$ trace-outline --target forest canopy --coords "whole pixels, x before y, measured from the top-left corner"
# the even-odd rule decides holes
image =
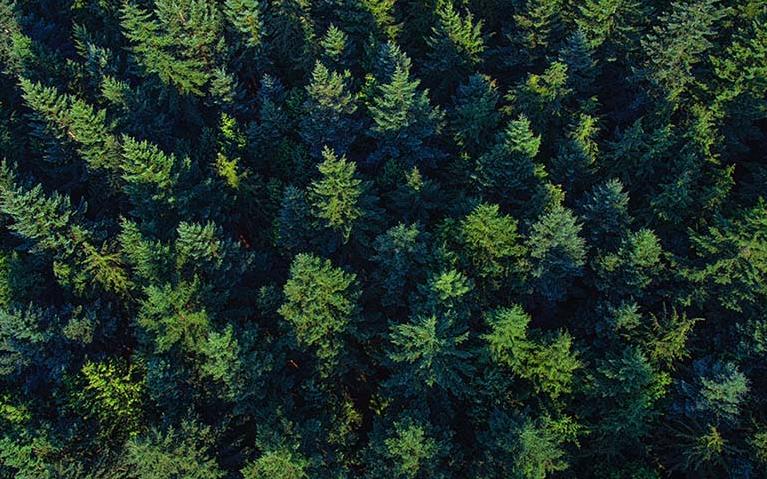
[[[767,6],[762,0],[0,0],[0,479],[545,479],[767,478]]]

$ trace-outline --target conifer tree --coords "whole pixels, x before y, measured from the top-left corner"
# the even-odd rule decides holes
[[[584,240],[580,236],[581,226],[571,211],[561,206],[557,206],[542,215],[532,227],[531,233],[528,239],[528,245],[532,262],[532,274],[536,292],[549,301],[558,301],[565,296],[566,290],[574,278],[581,275],[585,260],[586,249]]]
[[[359,123],[353,118],[356,108],[354,98],[348,91],[348,72],[344,75],[334,72],[330,72],[325,66],[318,62],[315,66],[312,76],[312,81],[307,87],[308,97],[304,104],[306,113],[300,125],[300,135],[309,147],[313,155],[320,156],[324,148],[330,148],[342,156],[354,140]]]
[[[212,433],[209,428],[190,422],[183,422],[180,428],[169,428],[165,431],[152,430],[145,436],[131,440],[128,444],[126,452],[126,461],[132,469],[141,477],[149,479],[168,479],[179,476],[200,479],[218,479],[223,478],[225,473],[208,453],[208,449],[212,446]]]
[[[627,229],[632,220],[628,211],[629,196],[623,190],[623,184],[618,179],[611,179],[604,183],[593,187],[584,197],[579,208],[584,221],[588,244],[598,248],[610,248],[618,245],[618,241]]]
[[[425,70],[429,77],[439,76],[437,92],[450,92],[475,69],[485,48],[481,32],[482,24],[481,20],[475,23],[472,15],[469,11],[463,18],[454,8],[452,2],[445,2],[438,4],[436,13],[437,25],[432,28],[432,34],[428,40],[430,51],[427,64]]]
[[[700,2],[673,2],[670,10],[659,17],[660,22],[641,42],[646,53],[650,68],[650,77],[662,88],[664,93],[672,100],[682,94],[693,78],[692,68],[702,60],[702,56],[712,45],[709,39],[714,33],[714,25],[728,14],[727,8],[720,8],[717,0],[707,0]]]
[[[451,130],[458,145],[466,149],[470,153],[477,153],[485,149],[492,140],[500,120],[500,116],[497,111],[497,104],[499,100],[499,95],[495,82],[488,77],[478,74],[473,74],[467,82],[460,85],[456,94],[453,108],[448,115]]]
[[[183,37],[185,28],[184,21],[188,16],[180,14],[180,9],[187,8],[192,16],[189,20],[189,26],[210,26],[211,22],[204,20],[212,13],[206,2],[178,4],[174,6],[167,2],[157,3],[157,14],[160,19],[155,19],[151,13],[127,1],[121,11],[123,28],[126,36],[133,44],[132,50],[140,65],[152,74],[156,74],[162,82],[173,85],[183,94],[189,93],[199,95],[204,94],[202,89],[209,79],[210,72],[205,70],[206,64],[197,54],[193,46],[183,39],[196,37]],[[212,41],[216,33],[216,28],[199,37]],[[200,45],[206,47],[211,45]]]
[[[514,269],[519,267],[515,264],[524,253],[524,247],[519,238],[516,221],[511,217],[501,214],[497,205],[480,204],[461,223],[461,239],[467,251],[467,255],[474,269],[481,278],[493,280],[502,280],[508,277]]]
[[[449,318],[432,315],[413,318],[409,323],[393,325],[390,332],[391,348],[387,356],[395,368],[395,373],[387,384],[407,395],[417,395],[436,387],[460,395],[466,392],[466,379],[474,370],[469,364],[471,353],[464,344],[468,339],[468,333],[464,327],[453,323]]]
[[[263,19],[264,15],[262,6],[258,0],[226,0],[224,13],[227,19],[242,36],[244,44],[251,48],[255,48],[259,47],[263,44],[264,28]]]
[[[539,150],[541,138],[533,133],[528,119],[522,116],[508,124],[504,132],[498,135],[495,145],[477,160],[477,181],[482,191],[499,202],[510,203],[524,199],[530,195],[536,183],[536,169],[534,160]]]
[[[439,108],[431,106],[427,91],[417,89],[421,81],[411,78],[408,69],[400,65],[396,65],[390,81],[380,85],[378,93],[373,99],[373,103],[369,109],[374,124],[370,130],[370,134],[377,142],[377,148],[370,159],[376,162],[390,157],[406,164],[419,164],[433,159],[438,155],[430,140],[442,130],[443,113]]]
[[[357,306],[356,276],[333,266],[330,261],[308,254],[299,254],[293,260],[290,270],[290,277],[284,287],[285,302],[279,309],[279,313],[292,327],[299,346],[308,347],[315,351],[320,363],[320,368],[323,376],[330,375],[339,365],[344,348],[344,341],[351,333],[358,313]]]
[[[326,147],[322,153],[324,161],[317,166],[323,177],[309,186],[308,199],[313,216],[319,221],[321,226],[339,232],[344,242],[348,241],[355,222],[364,215],[360,202],[363,187],[362,182],[356,175],[356,165],[348,161],[345,156],[338,157],[331,149]]]

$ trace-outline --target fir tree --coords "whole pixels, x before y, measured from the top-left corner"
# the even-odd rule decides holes
[[[570,210],[560,206],[544,213],[532,227],[531,233],[528,239],[528,245],[532,262],[532,274],[536,291],[544,298],[550,301],[558,301],[565,296],[566,290],[574,278],[582,274],[586,254],[585,243],[580,236],[582,226],[578,222]]]
[[[279,308],[279,313],[292,327],[298,343],[302,347],[309,347],[316,352],[323,375],[330,375],[337,366],[344,349],[344,338],[350,334],[358,313],[356,304],[358,293],[355,289],[356,276],[334,267],[329,260],[325,260],[309,254],[299,254],[293,260],[290,270],[290,277],[284,287],[285,303]]]
[[[488,77],[478,74],[470,76],[467,82],[459,86],[455,97],[454,106],[448,115],[451,130],[458,145],[464,148],[470,153],[477,153],[483,151],[492,140],[500,120],[500,116],[497,111],[497,104],[499,100],[499,95],[495,82]]]
[[[521,117],[510,122],[503,133],[499,134],[495,144],[490,150],[479,158],[477,162],[477,181],[481,189],[490,196],[506,203],[522,200],[530,195],[536,182],[536,169],[534,160],[539,150],[541,139],[531,131],[530,123],[527,118]]]
[[[471,73],[479,62],[481,56],[485,49],[481,31],[482,21],[475,22],[470,12],[462,18],[454,8],[452,2],[443,2],[437,6],[437,25],[432,28],[432,34],[428,40],[430,51],[427,64],[425,70],[429,77],[439,76],[438,91],[450,92]]]
[[[369,109],[374,124],[369,133],[377,142],[377,148],[371,157],[374,162],[391,157],[406,164],[419,164],[434,158],[438,155],[430,140],[441,131],[443,115],[439,107],[431,107],[427,91],[419,90],[420,80],[411,79],[408,70],[397,64],[390,81],[380,85],[378,93]]]
[[[326,147],[322,153],[324,161],[317,166],[323,177],[312,183],[309,188],[308,198],[313,216],[320,222],[321,226],[329,228],[340,233],[344,242],[348,241],[355,222],[363,216],[364,212],[360,206],[363,185],[361,180],[357,178],[355,172],[356,168],[355,164],[350,162],[343,156],[339,158],[331,149]]]
[[[356,107],[353,96],[348,92],[348,76],[329,71],[325,66],[318,62],[312,74],[312,81],[307,87],[308,97],[304,104],[306,113],[300,126],[300,135],[309,147],[313,155],[320,156],[324,148],[330,148],[342,156],[354,141],[358,123],[353,117]]]

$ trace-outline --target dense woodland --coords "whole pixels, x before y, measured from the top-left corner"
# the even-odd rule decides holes
[[[0,0],[0,477],[26,479],[325,479],[762,478],[767,476],[767,6],[759,0]]]

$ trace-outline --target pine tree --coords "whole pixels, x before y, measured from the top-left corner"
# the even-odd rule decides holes
[[[487,466],[489,477],[500,472],[506,477],[522,479],[543,479],[554,473],[563,471],[568,468],[566,444],[576,441],[579,427],[570,417],[556,419],[546,416],[534,419],[529,417],[513,417],[503,411],[496,411],[490,419],[490,428],[485,441]]]
[[[340,70],[349,68],[352,55],[349,39],[347,34],[331,23],[320,42],[322,48],[323,64],[329,65],[334,69]]]
[[[648,75],[662,90],[669,99],[673,100],[683,93],[689,83],[693,81],[693,67],[703,59],[703,55],[712,45],[709,39],[715,34],[715,24],[728,15],[728,9],[718,7],[718,0],[706,0],[699,2],[690,2],[684,1],[671,3],[671,10],[659,16],[659,24],[642,40],[642,45],[648,59]]]
[[[599,153],[595,138],[598,134],[598,127],[596,123],[596,119],[586,114],[582,114],[577,117],[571,130],[567,135],[567,139],[560,145],[557,154],[552,160],[549,170],[552,181],[563,186],[567,192],[578,193],[589,184],[594,172],[596,161]]]
[[[304,103],[305,114],[300,125],[300,135],[309,147],[313,155],[320,156],[325,148],[329,148],[341,155],[345,154],[349,146],[354,142],[359,123],[353,116],[356,110],[355,100],[348,90],[347,82],[349,77],[348,72],[344,75],[329,71],[325,66],[318,62],[315,66],[312,76],[312,81],[307,87],[307,99]]]
[[[142,306],[137,319],[138,324],[144,333],[146,342],[151,345],[156,353],[162,353],[174,350],[179,350],[187,354],[195,354],[202,349],[202,345],[206,340],[211,327],[210,318],[199,298],[200,286],[199,280],[191,282],[184,282],[177,285],[165,284],[161,286],[152,285],[145,288],[146,297],[142,302]]]
[[[164,431],[154,429],[144,436],[130,441],[126,449],[126,462],[139,477],[150,479],[170,479],[176,477],[185,477],[197,479],[219,479],[224,477],[225,473],[208,451],[212,445],[212,434],[211,429],[191,422],[183,422],[180,428],[171,427]]]
[[[597,285],[599,289],[603,290],[606,297],[627,298],[640,298],[644,295],[644,291],[658,275],[662,267],[661,260],[662,249],[656,236],[651,230],[642,229],[634,233],[630,233],[625,237],[616,253],[605,254],[597,259],[594,268],[599,279]]]
[[[279,212],[276,221],[276,241],[279,246],[287,252],[292,253],[296,253],[307,249],[312,235],[311,224],[311,214],[309,205],[307,201],[306,195],[301,189],[291,186],[287,186],[284,190]]]
[[[175,156],[166,154],[154,145],[145,141],[139,142],[125,135],[122,139],[123,156],[124,160],[121,166],[123,178],[126,182],[124,189],[128,195],[134,208],[134,214],[143,220],[142,227],[147,231],[162,231],[162,225],[173,224],[172,218],[177,211],[176,188],[179,183],[179,163]]]
[[[279,313],[292,327],[299,346],[308,347],[315,351],[320,363],[320,367],[323,377],[338,372],[339,364],[344,348],[344,338],[351,334],[358,313],[357,306],[356,276],[333,266],[330,261],[308,254],[299,254],[293,260],[290,270],[290,277],[284,287],[285,302],[279,309]]]
[[[705,231],[691,234],[691,239],[696,256],[696,267],[686,270],[685,274],[694,284],[704,287],[699,291],[704,295],[730,311],[762,311],[767,292],[765,279],[767,275],[767,255],[765,233],[767,222],[767,204],[760,200],[755,206],[742,212],[733,218],[720,218]]]
[[[227,19],[242,37],[245,45],[251,48],[256,48],[262,46],[264,33],[263,10],[259,0],[226,0],[224,11]]]
[[[381,85],[377,96],[373,98],[373,104],[369,107],[370,115],[374,123],[369,133],[377,143],[377,148],[370,158],[376,162],[390,158],[397,160],[409,165],[422,163],[434,159],[438,154],[431,144],[432,137],[441,132],[443,115],[439,107],[431,107],[427,91],[419,91],[420,80],[411,79],[408,70],[400,65],[396,65],[391,80]]]
[[[281,448],[266,452],[257,459],[249,464],[242,470],[243,479],[304,479],[308,477],[307,472],[309,465],[309,461],[299,453],[292,451],[286,447]]]
[[[578,94],[581,100],[585,100],[591,97],[594,86],[594,82],[599,73],[599,70],[593,58],[593,52],[583,31],[579,29],[573,34],[568,39],[560,51],[559,56],[559,61],[567,65],[568,79],[569,87]]]
[[[542,74],[529,74],[526,80],[511,91],[507,97],[513,103],[516,110],[521,112],[529,118],[536,131],[548,131],[559,126],[565,113],[565,102],[572,95],[572,90],[569,86],[568,65],[557,61],[550,64]]]
[[[535,338],[528,334],[528,325],[531,319],[518,304],[510,308],[500,308],[487,313],[485,318],[490,327],[490,332],[484,336],[488,349],[493,360],[511,369],[514,374],[531,382],[536,392],[542,392],[555,399],[572,391],[575,371],[583,367],[583,363],[578,359],[578,355],[572,349],[572,337],[566,333],[559,333],[555,335],[543,335],[536,332]]]
[[[111,132],[111,128],[107,123],[105,110],[97,110],[83,101],[59,94],[54,88],[49,88],[22,78],[21,87],[24,92],[24,97],[28,104],[36,113],[55,126],[62,129],[68,139],[78,143],[78,151],[91,169],[96,170],[103,168],[116,169],[121,162],[120,149],[117,139]]]
[[[562,27],[562,20],[559,13],[561,6],[559,0],[528,0],[525,4],[521,12],[513,15],[516,26],[512,39],[513,44],[527,56],[525,64],[536,63],[554,51],[561,39]]]
[[[376,434],[371,446],[369,463],[372,466],[365,477],[372,479],[384,478],[394,473],[398,478],[413,479],[424,477],[440,478],[444,477],[439,466],[440,462],[447,453],[446,448],[447,444],[433,437],[428,428],[420,421],[409,417],[405,417],[394,422],[385,433]]]
[[[605,47],[607,58],[613,57],[617,51],[628,52],[638,49],[641,29],[649,15],[650,7],[637,0],[586,0],[579,8],[580,15],[576,19],[577,24],[587,37],[590,46],[595,49]]]
[[[183,94],[202,95],[210,74],[206,69],[206,65],[192,45],[184,45],[184,30],[183,19],[187,19],[188,15],[180,14],[181,10],[190,7],[189,3],[173,5],[167,2],[157,4],[157,15],[160,19],[155,19],[152,14],[127,1],[123,6],[121,13],[122,17],[122,24],[126,37],[133,43],[132,51],[140,65],[149,73],[157,75],[162,82],[173,85]],[[189,19],[191,24],[211,25],[203,19],[211,13],[205,8],[206,2],[198,2],[189,12],[194,12],[195,17]],[[206,38],[211,41],[216,29],[204,35],[195,38]]]
[[[391,307],[401,306],[402,300],[413,286],[420,269],[426,261],[427,252],[426,237],[421,231],[417,224],[409,225],[400,224],[391,228],[376,238],[374,245],[376,253],[371,259],[378,264],[373,274],[376,282],[383,291],[381,302],[384,306]]]

